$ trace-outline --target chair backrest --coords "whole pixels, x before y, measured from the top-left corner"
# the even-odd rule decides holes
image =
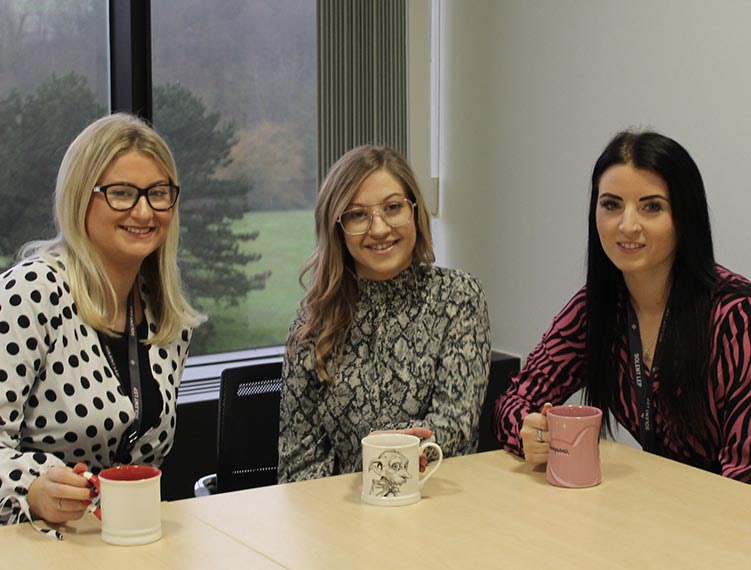
[[[519,372],[520,366],[520,358],[500,352],[493,351],[491,357],[489,380],[483,405],[481,410],[478,452],[500,449],[500,445],[495,435],[495,426],[493,422],[493,417],[495,402],[500,395],[508,388],[511,378]]]
[[[227,369],[222,372],[221,379],[218,423],[217,492],[224,492],[275,484],[277,480],[280,394],[281,389],[282,359]]]

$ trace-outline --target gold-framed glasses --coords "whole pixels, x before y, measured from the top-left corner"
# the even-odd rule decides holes
[[[406,198],[390,200],[376,207],[355,206],[345,211],[337,220],[344,232],[350,235],[361,235],[368,232],[372,224],[373,216],[379,215],[384,222],[392,228],[407,225],[412,221],[416,204]]]

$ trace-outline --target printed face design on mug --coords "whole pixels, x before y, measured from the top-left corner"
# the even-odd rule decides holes
[[[90,240],[106,266],[129,266],[141,263],[147,256],[160,247],[166,238],[174,210],[160,211],[153,210],[143,195],[132,209],[124,211],[118,211],[109,207],[103,193],[92,193],[86,215],[86,230]],[[107,168],[98,184],[105,185],[117,182],[126,182],[145,189],[158,183],[170,183],[168,175],[150,155],[134,150],[130,150],[117,155]]]
[[[370,434],[361,440],[362,446],[363,483],[361,497],[364,503],[382,506],[402,506],[420,501],[422,488],[427,480],[431,478],[441,464],[443,455],[439,445],[432,442],[420,443],[420,439],[412,435],[390,432]],[[428,469],[421,475],[419,471],[419,458],[428,448],[437,454],[437,460],[429,465]]]
[[[395,496],[399,495],[400,489],[405,482],[412,477],[408,471],[409,465],[409,460],[401,453],[394,450],[382,452],[377,458],[371,461],[368,470],[378,475],[380,479],[374,479],[371,485],[370,494],[380,497]]]
[[[659,175],[647,170],[636,168],[630,164],[620,164],[608,168],[600,179],[596,219],[597,230],[604,251],[613,264],[625,274],[666,274],[671,270],[677,246],[677,239],[673,221],[669,191],[665,182]]]
[[[416,228],[414,216],[408,224],[396,227],[389,226],[380,215],[375,214],[369,229],[364,235],[352,235],[342,232],[347,249],[354,259],[356,274],[363,279],[380,281],[393,278],[411,265],[416,241]],[[359,207],[365,208],[369,215],[374,209],[383,207],[391,201],[402,200],[408,197],[405,190],[397,179],[385,170],[377,170],[369,175],[363,182],[347,208],[349,210]]]

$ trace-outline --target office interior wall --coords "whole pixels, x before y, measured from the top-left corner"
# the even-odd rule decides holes
[[[596,158],[615,131],[630,127],[651,128],[675,138],[690,151],[705,178],[718,262],[751,277],[751,115],[751,74],[746,73],[751,55],[751,36],[746,29],[751,17],[751,3],[741,1],[663,0],[590,0],[442,0],[441,67],[441,149],[439,211],[434,223],[438,264],[466,269],[481,278],[487,292],[495,349],[525,356],[536,345],[552,318],[583,282],[590,171]]]

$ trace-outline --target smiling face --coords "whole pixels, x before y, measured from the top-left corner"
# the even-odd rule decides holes
[[[596,225],[602,247],[610,260],[627,277],[631,275],[647,275],[664,276],[669,275],[675,259],[677,240],[672,214],[668,187],[660,176],[650,171],[636,168],[630,164],[618,164],[607,169],[600,179],[596,215]]]
[[[354,260],[356,273],[361,279],[372,280],[387,280],[393,278],[411,265],[416,241],[416,229],[414,216],[408,224],[393,228],[386,223],[381,215],[374,215],[368,232],[361,235],[351,235],[343,233],[346,246]],[[398,180],[385,170],[377,170],[368,176],[363,182],[348,206],[347,210],[357,207],[374,208],[381,208],[391,201],[407,198],[407,193]]]
[[[135,207],[126,211],[115,211],[107,204],[104,194],[96,192],[91,195],[86,215],[86,232],[106,267],[116,267],[123,269],[135,266],[139,267],[142,261],[161,246],[165,239],[173,216],[173,210],[161,212],[152,210],[145,197],[141,197]],[[170,183],[169,177],[156,160],[149,155],[135,150],[129,150],[116,156],[105,171],[98,184],[105,185],[120,182],[126,182],[142,188],[148,187],[158,183]]]

